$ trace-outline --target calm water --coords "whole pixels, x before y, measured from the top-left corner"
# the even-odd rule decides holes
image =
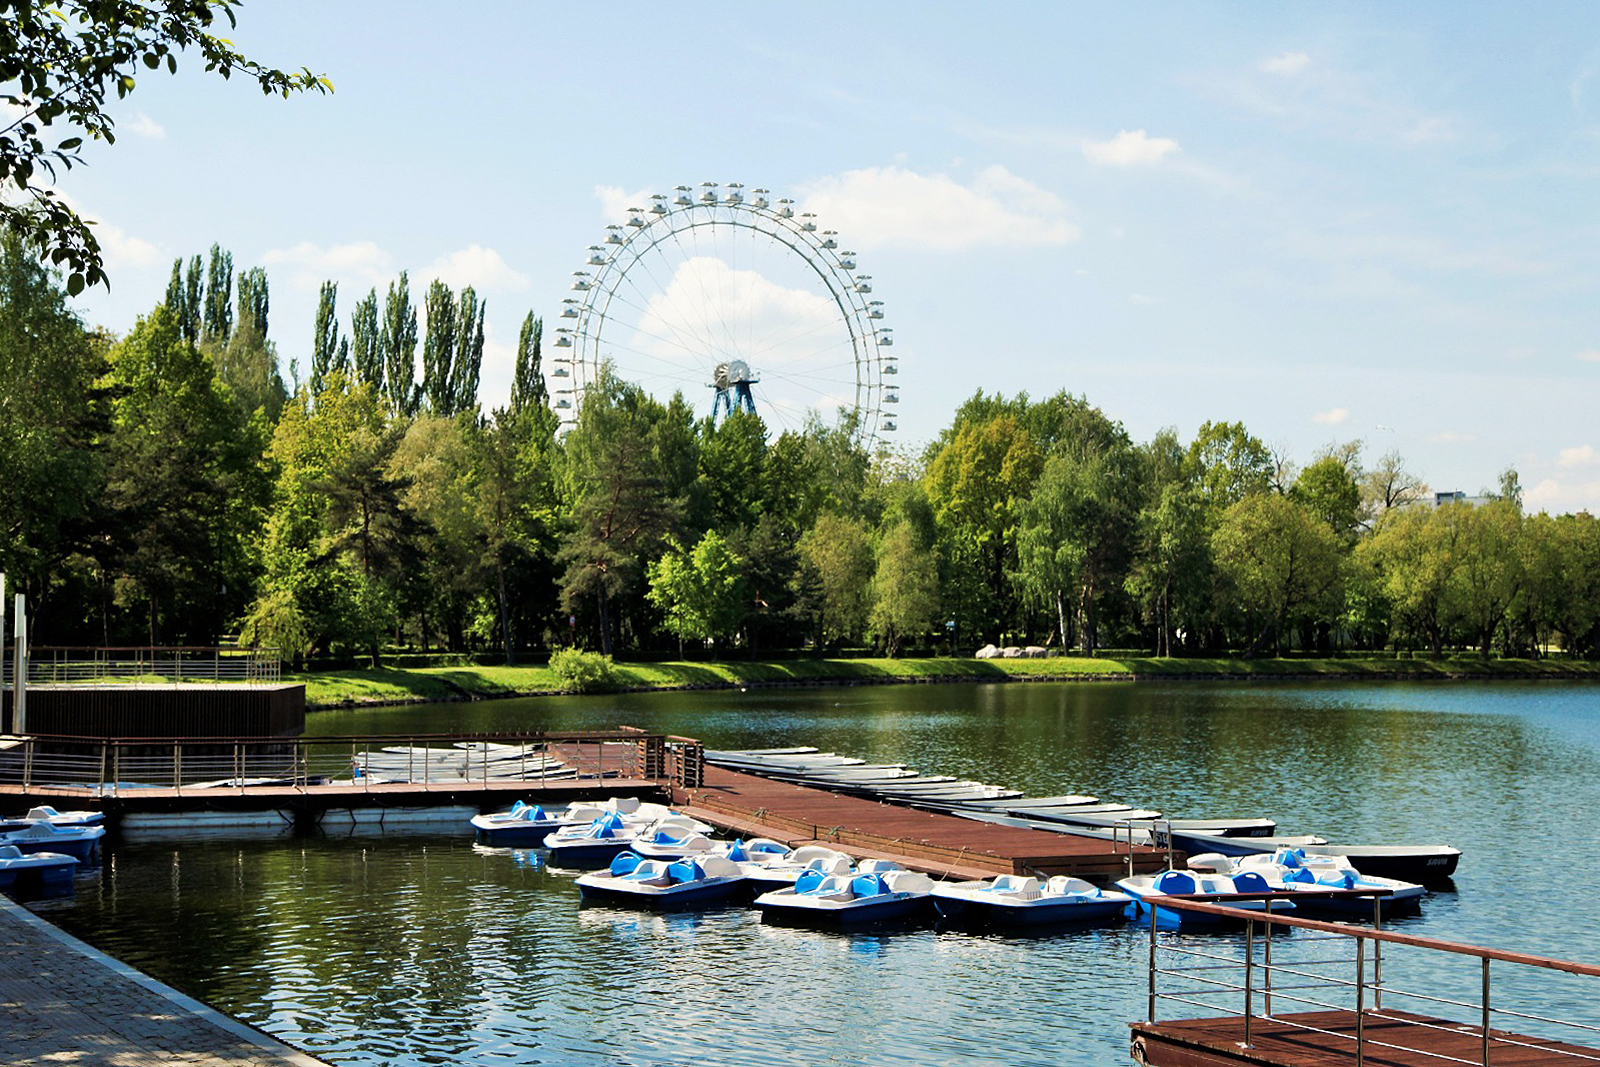
[[[582,907],[568,877],[543,870],[537,852],[481,850],[465,835],[120,844],[101,873],[81,878],[76,899],[39,908],[79,936],[188,992],[338,1064],[622,1064],[639,1067],[769,1064],[1126,1064],[1127,1021],[1144,1016],[1144,933],[1124,928],[1021,939],[938,932],[843,936],[770,928],[743,908],[667,917]],[[1414,685],[1096,685],[922,686],[525,700],[317,714],[310,731],[327,735],[381,732],[600,727],[625,723],[699,737],[715,748],[803,744],[1051,794],[1083,792],[1159,808],[1178,817],[1273,815],[1285,832],[1320,832],[1334,840],[1455,844],[1466,852],[1452,890],[1432,893],[1408,932],[1595,962],[1600,898],[1592,889],[1600,848],[1600,687],[1562,684]],[[1385,959],[1445,991],[1470,991],[1476,974]],[[1545,1009],[1578,994],[1543,992]]]

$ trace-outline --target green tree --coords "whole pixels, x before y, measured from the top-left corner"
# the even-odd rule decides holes
[[[0,82],[6,86],[0,96],[13,112],[0,136],[0,187],[13,194],[0,199],[0,222],[10,232],[24,234],[47,254],[50,263],[66,268],[69,295],[106,281],[100,247],[91,227],[50,187],[64,171],[81,162],[80,150],[85,138],[110,144],[115,141],[114,120],[106,105],[108,91],[121,100],[133,91],[140,68],[176,72],[179,53],[194,47],[208,70],[227,78],[236,73],[254,79],[265,93],[287,94],[304,90],[331,91],[331,83],[307,70],[288,74],[246,58],[225,38],[210,32],[218,15],[235,25],[238,0],[64,0],[51,6],[11,5],[0,16]],[[70,134],[55,141],[62,127]]]
[[[11,590],[26,592],[41,623],[53,616],[45,608],[65,560],[81,549],[81,533],[92,518],[102,487],[107,408],[98,381],[105,355],[69,308],[59,283],[15,234],[0,235],[0,572],[7,574]]]
[[[519,334],[510,399],[512,413],[519,414],[526,410],[548,407],[548,392],[542,370],[542,322],[530,310],[523,323]]]
[[[1007,414],[985,422],[970,422],[963,426],[929,462],[926,478],[927,494],[944,539],[951,543],[948,558],[965,566],[980,568],[975,578],[985,584],[984,597],[976,606],[981,614],[962,623],[965,629],[976,627],[998,639],[1003,628],[1013,620],[1016,597],[1007,576],[1016,572],[1019,505],[1030,495],[1044,459],[1017,417]]]
[[[353,309],[351,321],[351,351],[352,372],[357,383],[371,385],[380,396],[384,391],[384,379],[385,363],[378,321],[377,295],[375,287]]]
[[[419,391],[416,384],[415,354],[418,340],[417,312],[410,302],[408,276],[403,270],[397,280],[391,283],[386,297],[381,348],[385,362],[384,382],[388,396],[396,412],[407,415],[415,414],[419,401]]]
[[[664,613],[666,628],[678,637],[680,659],[684,639],[715,641],[734,632],[742,621],[745,605],[744,562],[715,530],[706,532],[691,551],[672,541],[665,552],[648,566],[648,600]]]
[[[422,362],[423,372],[421,387],[423,399],[432,413],[448,416],[454,412],[453,365],[456,356],[458,319],[453,294],[447,285],[436,279],[429,285],[425,300],[427,330],[423,340]]]
[[[1169,481],[1160,486],[1157,498],[1141,509],[1137,522],[1135,561],[1125,581],[1126,588],[1136,598],[1156,630],[1156,655],[1173,656],[1173,638],[1185,611],[1198,616],[1194,603],[1209,580],[1211,558],[1204,508],[1196,490],[1180,481]]]
[[[459,301],[457,326],[455,330],[456,346],[455,357],[450,366],[448,379],[449,415],[475,411],[478,406],[478,394],[484,343],[484,318],[487,303],[478,301],[474,290],[470,286],[463,289]]]
[[[804,536],[799,546],[802,559],[815,577],[821,595],[817,621],[820,639],[819,644],[858,641],[866,630],[871,606],[871,583],[875,567],[870,531],[862,520],[824,513]]]
[[[1462,627],[1486,659],[1489,655],[1495,638],[1505,626],[1510,609],[1521,592],[1525,578],[1522,538],[1523,518],[1518,494],[1510,493],[1482,507],[1466,509],[1457,516],[1461,528],[1451,571],[1444,590],[1446,614]]]
[[[1258,624],[1247,655],[1260,655],[1269,640],[1280,641],[1288,626],[1303,616],[1332,613],[1337,608],[1341,590],[1341,547],[1337,534],[1308,508],[1279,494],[1255,492],[1240,498],[1224,513],[1212,540],[1218,565],[1236,593],[1239,603]]]
[[[1447,627],[1446,592],[1457,561],[1464,517],[1470,505],[1451,503],[1436,508],[1419,506],[1392,509],[1380,517],[1371,535],[1357,546],[1357,558],[1377,575],[1377,586],[1390,606],[1399,635],[1426,643],[1433,657],[1441,657]]]
[[[275,423],[280,416],[287,394],[278,366],[276,349],[267,336],[269,301],[267,277],[261,267],[240,273],[238,280],[238,323],[225,345],[219,348],[207,343],[206,349],[215,361],[218,374],[230,390],[241,413],[247,417],[259,411],[269,424]]]
[[[758,415],[736,410],[717,424],[708,418],[700,424],[701,438],[698,450],[698,479],[707,510],[706,523],[711,528],[728,530],[753,527],[764,512],[764,473],[767,448],[767,428]]]
[[[326,279],[321,286],[315,322],[311,369],[309,386],[313,395],[321,393],[325,387],[330,373],[338,368],[339,342],[339,327],[336,307],[337,299],[337,283]]]
[[[232,292],[233,282],[232,253],[213,243],[207,264],[206,283],[201,325],[201,342],[220,348],[226,345],[231,335],[233,324]]]
[[[930,632],[936,627],[940,606],[937,559],[930,545],[921,539],[910,522],[900,521],[890,528],[879,543],[870,592],[869,627],[874,637],[881,642],[890,658],[897,658],[902,643],[906,638]]]
[[[1361,521],[1362,504],[1361,471],[1353,455],[1343,454],[1330,450],[1301,471],[1289,491],[1289,497],[1308,507],[1343,539],[1353,546]]]
[[[184,339],[176,316],[162,304],[111,351],[106,383],[113,396],[105,504],[114,518],[115,535],[111,570],[117,574],[117,601],[125,606],[144,605],[149,642],[176,639],[212,644],[239,608],[238,594],[253,584],[247,539],[260,521],[259,509],[265,504],[266,485],[256,461],[260,445],[219,383],[211,360]]]
[[[186,279],[184,272],[184,260],[180,257],[175,260],[165,299],[166,304],[178,318],[180,332],[192,345],[199,342],[202,309],[200,300],[202,267],[200,257],[196,256],[190,261]]]
[[[1208,422],[1202,425],[1189,447],[1187,461],[1190,474],[1214,514],[1218,515],[1247,495],[1270,489],[1277,467],[1270,449],[1247,431],[1241,422]]]

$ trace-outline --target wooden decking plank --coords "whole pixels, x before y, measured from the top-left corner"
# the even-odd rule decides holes
[[[1132,1024],[1136,1045],[1144,1049],[1144,1061],[1156,1067],[1193,1067],[1200,1064],[1259,1064],[1268,1067],[1350,1067],[1357,1062],[1356,1017],[1354,1011],[1321,1011],[1252,1018],[1249,1047],[1244,1046],[1244,1019],[1238,1016]],[[1366,1043],[1364,1063],[1370,1067],[1440,1067],[1452,1060],[1482,1063],[1482,1030],[1475,1025],[1402,1011],[1367,1012],[1362,1024]],[[1598,1049],[1491,1028],[1490,1066],[1495,1067],[1590,1067],[1600,1061]]]
[[[713,766],[707,768],[705,785],[697,789],[674,788],[674,802],[693,806],[731,820],[745,820],[792,835],[804,835],[849,851],[874,849],[931,862],[979,870],[985,873],[1068,874],[1105,879],[1126,873],[1129,849],[1098,838],[1003,826],[770,779]],[[1157,870],[1165,867],[1166,852],[1135,845],[1132,856],[1136,871]]]

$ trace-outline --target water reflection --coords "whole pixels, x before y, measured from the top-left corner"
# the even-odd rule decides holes
[[[546,868],[539,851],[476,847],[463,835],[121,843],[101,872],[80,879],[77,900],[37,906],[82,937],[191,993],[339,1064],[585,1064],[684,1065],[828,1063],[1124,1064],[1127,1021],[1144,1015],[1146,933],[1126,926],[1013,938],[934,930],[887,936],[821,933],[763,925],[751,909],[659,914],[580,906],[571,878]],[[312,727],[320,733],[636,725],[699,737],[720,748],[803,743],[1051,794],[1085,792],[1157,806],[1176,815],[1275,815],[1288,830],[1312,830],[1355,841],[1449,842],[1466,850],[1454,892],[1432,892],[1407,931],[1571,958],[1593,957],[1595,900],[1584,873],[1597,831],[1584,814],[1600,786],[1600,690],[1587,686],[1025,685],[642,695],[588,700],[528,700],[318,715]],[[1470,989],[1472,981],[1396,958],[1395,975]]]

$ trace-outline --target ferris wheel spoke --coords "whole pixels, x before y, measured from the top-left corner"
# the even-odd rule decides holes
[[[720,377],[713,419],[736,405],[753,407],[772,434],[802,428],[814,418],[832,421],[842,409],[858,439],[868,442],[893,424],[880,419],[889,384],[882,375],[895,370],[878,304],[859,295],[870,290],[848,253],[840,253],[832,231],[818,231],[813,216],[794,216],[792,204],[757,190],[730,201],[730,191],[708,183],[699,194],[682,187],[677,198],[656,197],[649,213],[630,213],[626,227],[613,226],[606,245],[614,251],[608,262],[602,258],[576,309],[574,329],[562,333],[577,342],[570,356],[576,395],[597,381],[600,367],[609,360],[617,374],[661,398],[676,390],[690,396],[696,410],[704,412],[702,391]],[[719,364],[731,368],[725,377],[717,374]],[[569,425],[577,410],[563,416]]]

